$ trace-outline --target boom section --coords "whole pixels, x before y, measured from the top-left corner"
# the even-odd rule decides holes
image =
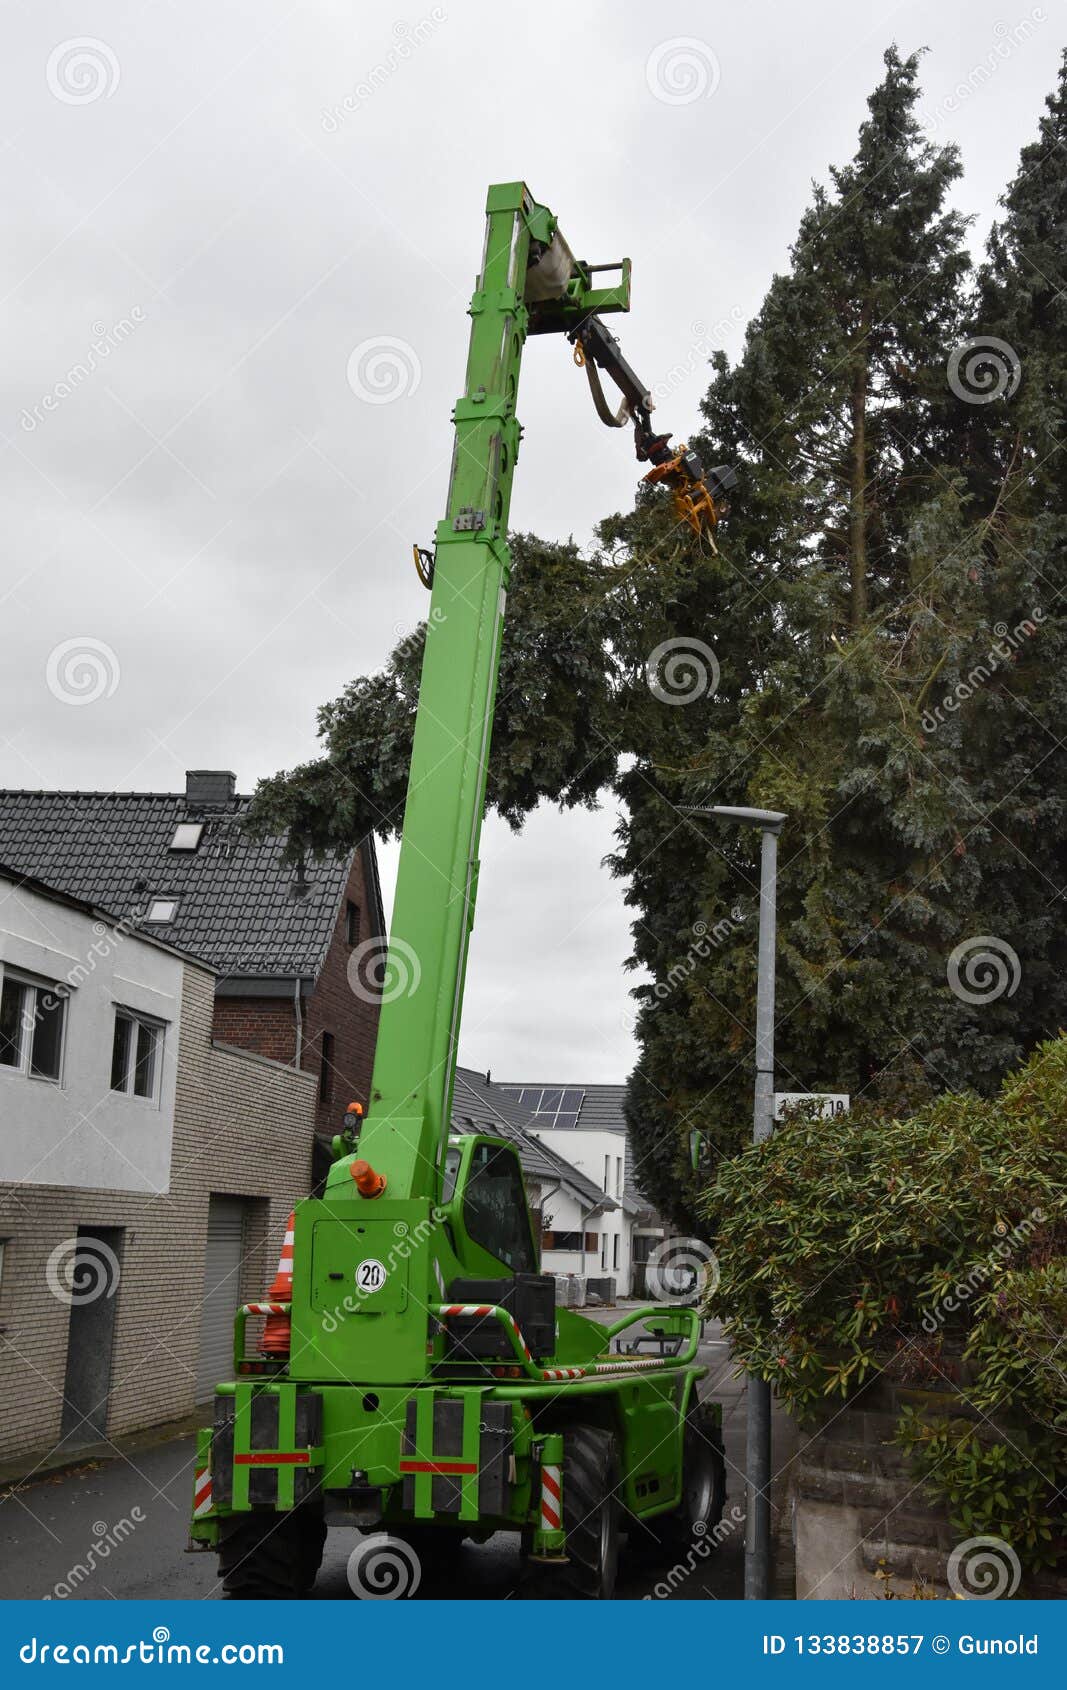
[[[618,285],[594,287],[594,271],[574,260],[549,211],[535,202],[522,182],[489,189],[482,267],[469,308],[471,328],[464,392],[454,406],[454,446],[446,516],[437,527],[431,598],[368,1116],[357,1152],[385,1177],[390,1196],[439,1199],[442,1159],[449,1126],[468,948],[477,895],[479,846],[510,564],[506,540],[512,483],[521,433],[516,411],[521,358],[533,314],[536,332],[569,331],[589,312],[628,309],[629,261],[622,261]],[[348,1156],[334,1165],[328,1182],[330,1199],[358,1195]]]

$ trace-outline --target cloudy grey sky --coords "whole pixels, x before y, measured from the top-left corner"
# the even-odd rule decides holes
[[[180,790],[186,766],[232,767],[241,786],[315,753],[314,711],[355,673],[375,667],[426,609],[409,563],[411,540],[429,541],[445,499],[452,405],[461,385],[487,183],[522,178],[556,211],[573,247],[591,260],[634,259],[634,309],[620,328],[629,358],[652,384],[682,368],[658,416],[678,436],[693,426],[712,345],[734,353],[808,201],[810,181],[849,156],[887,43],[927,48],[924,107],[930,129],[962,145],[967,173],[955,201],[976,216],[976,250],[1054,80],[1062,38],[1057,8],[1002,0],[708,4],[537,4],[247,0],[9,0],[5,7],[4,192],[5,196],[4,645],[0,783],[10,786]],[[611,843],[612,811],[590,816],[541,811],[519,839],[488,823],[467,1003],[464,1059],[504,1076],[592,1081],[624,1078],[631,1064],[627,913],[600,860]],[[564,344],[546,338],[530,345],[519,399],[526,434],[512,508],[513,526],[584,540],[600,515],[631,502],[635,478],[630,441],[598,426]],[[381,337],[397,343],[384,367],[351,355]],[[388,886],[396,853],[383,851]]]

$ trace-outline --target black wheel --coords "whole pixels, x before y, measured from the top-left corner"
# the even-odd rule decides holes
[[[694,1398],[687,1414],[683,1436],[682,1497],[678,1507],[670,1513],[635,1523],[630,1542],[640,1552],[654,1555],[682,1553],[699,1541],[713,1542],[714,1530],[721,1520],[725,1501],[725,1463],[718,1407],[710,1403],[701,1403]]]
[[[321,1512],[317,1510],[309,1510],[298,1516],[300,1531],[298,1545],[298,1577],[301,1594],[307,1595],[313,1588],[322,1562],[327,1535],[327,1527]]]
[[[235,1516],[223,1527],[219,1548],[219,1567],[225,1599],[298,1599],[312,1589],[322,1558],[327,1529],[319,1510],[302,1509],[287,1513],[266,1512]]]
[[[567,1561],[561,1565],[539,1562],[524,1554],[519,1595],[528,1599],[613,1599],[620,1549],[620,1514],[617,1490],[620,1480],[617,1445],[613,1434],[596,1427],[576,1426],[565,1430],[562,1476],[563,1512]]]

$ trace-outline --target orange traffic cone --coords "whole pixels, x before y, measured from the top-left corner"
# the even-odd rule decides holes
[[[293,1253],[295,1212],[290,1214],[275,1277],[268,1294],[269,1303],[291,1302],[293,1285]],[[265,1356],[284,1359],[290,1355],[291,1323],[289,1313],[269,1313],[266,1318],[259,1351]]]

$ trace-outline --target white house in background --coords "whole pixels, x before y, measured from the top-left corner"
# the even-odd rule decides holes
[[[616,1229],[622,1205],[534,1128],[534,1117],[505,1089],[480,1072],[460,1067],[457,1071],[451,1122],[457,1132],[476,1130],[507,1138],[516,1145],[524,1176],[527,1196],[541,1240],[542,1271],[560,1276],[579,1275],[594,1279],[604,1277],[605,1229]],[[611,1244],[607,1245],[607,1258],[611,1259]]]
[[[596,1267],[589,1265],[583,1270],[594,1276],[615,1280],[616,1296],[629,1296],[633,1281],[633,1226],[644,1206],[628,1181],[628,1146],[623,1108],[626,1092],[625,1085],[564,1086],[533,1082],[500,1082],[496,1085],[523,1106],[533,1117],[530,1129],[550,1151],[565,1158],[603,1192],[613,1206],[598,1219],[599,1247]]]
[[[34,1463],[52,1450],[106,1449],[117,1435],[184,1417],[230,1373],[234,1308],[268,1286],[292,1202],[310,1189],[318,1085],[315,1075],[212,1040],[215,972],[209,965],[132,926],[137,912],[122,917],[0,865],[0,1369],[0,1460]]]
[[[170,1183],[184,960],[176,951],[120,922],[106,921],[88,906],[17,876],[0,883],[0,1181],[120,1192],[165,1193]]]

